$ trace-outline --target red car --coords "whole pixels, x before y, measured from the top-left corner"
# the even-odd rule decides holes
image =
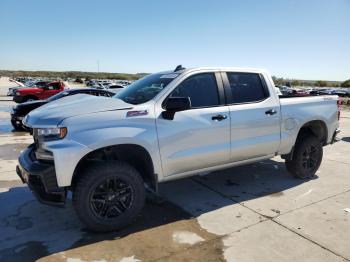
[[[13,100],[17,103],[19,103],[36,100],[43,100],[48,98],[64,90],[65,86],[63,82],[61,81],[56,81],[54,82],[49,82],[45,85],[41,86],[37,86],[26,88],[20,88],[16,90],[14,96]]]

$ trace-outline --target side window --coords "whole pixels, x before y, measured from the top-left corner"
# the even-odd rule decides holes
[[[256,102],[260,101],[268,97],[269,95],[267,90],[262,83],[261,79],[259,74],[253,73],[227,72],[227,75],[231,90],[232,94],[232,103],[237,103]]]
[[[40,88],[42,88],[46,86],[48,84],[45,82],[37,82],[35,85]]]
[[[215,106],[219,105],[219,98],[218,89],[215,76],[213,73],[203,73],[201,74],[194,75],[186,79],[176,87],[176,89],[171,93],[170,97],[190,97],[192,108],[196,108],[205,107]]]
[[[111,94],[108,92],[102,92],[101,91],[100,96],[108,97],[111,97]]]
[[[58,83],[52,83],[52,85],[53,89],[58,90],[60,89],[60,84]]]

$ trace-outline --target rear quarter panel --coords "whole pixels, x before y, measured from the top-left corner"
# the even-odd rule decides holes
[[[327,143],[331,142],[332,136],[334,132],[339,125],[338,118],[338,108],[337,104],[338,96],[309,96],[311,97],[284,98],[280,99],[281,109],[281,141],[279,154],[288,154],[294,145],[299,131],[302,126],[308,122],[315,120],[321,120],[327,125]]]

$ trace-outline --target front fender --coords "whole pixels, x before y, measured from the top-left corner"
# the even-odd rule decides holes
[[[82,158],[89,153],[98,149],[110,146],[126,144],[133,144],[143,147],[149,154],[152,160],[154,171],[160,180],[163,176],[161,162],[158,144],[157,133],[154,119],[152,116],[129,118],[130,119],[123,118],[125,111],[112,111],[110,112],[103,112],[103,114],[94,114],[96,118],[91,115],[75,117],[70,118],[61,123],[61,126],[68,126],[68,131],[67,136],[64,140],[71,141],[81,146],[81,152],[74,152],[79,157],[74,157],[74,161],[69,163],[75,167],[72,169],[61,168],[66,170],[65,174],[60,172],[59,176],[65,177],[62,181],[62,186],[70,185],[74,170],[77,165]],[[55,163],[56,161],[56,156],[54,151]],[[62,158],[58,158],[62,163]],[[64,164],[56,164],[59,165],[66,165]],[[96,117],[100,115],[102,117]]]

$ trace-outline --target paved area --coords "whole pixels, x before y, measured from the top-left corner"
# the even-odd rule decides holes
[[[20,151],[33,141],[26,133],[13,132],[9,120],[10,101],[0,101],[0,261],[164,261],[328,261],[350,261],[350,111],[344,111],[341,118],[342,140],[336,144],[324,148],[324,160],[316,176],[311,180],[302,180],[294,179],[286,172],[283,161],[279,158],[168,183],[160,185],[160,191],[163,201],[148,200],[143,212],[134,224],[121,231],[107,234],[99,234],[88,232],[78,220],[70,204],[65,208],[56,208],[38,204],[26,186],[22,185],[15,173],[16,160]]]

